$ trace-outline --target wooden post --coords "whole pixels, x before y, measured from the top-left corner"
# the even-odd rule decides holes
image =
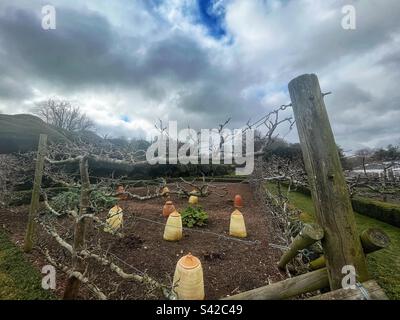
[[[72,260],[73,270],[83,272],[83,265],[82,261],[78,258],[77,253],[84,249],[85,236],[86,226],[86,218],[81,218],[81,216],[88,213],[90,206],[90,183],[88,169],[88,161],[87,157],[83,157],[80,161],[79,166],[80,168],[81,184],[80,207],[79,214],[75,223],[74,232],[74,240],[73,247]],[[68,300],[76,299],[78,295],[80,283],[79,279],[73,276],[68,279],[64,294],[63,299]]]
[[[38,211],[40,195],[40,191],[43,173],[44,162],[46,150],[47,139],[47,135],[43,134],[40,134],[39,139],[37,156],[35,169],[35,173],[30,206],[27,227],[24,242],[24,246],[23,248],[25,252],[30,252],[33,248],[36,225],[35,220]]]
[[[293,258],[297,255],[298,251],[303,249],[309,246],[317,241],[322,239],[324,234],[323,230],[319,225],[315,224],[306,224],[301,231],[295,238],[291,244],[289,250],[284,253],[281,258],[277,266],[281,269],[285,268],[286,264]]]
[[[355,266],[357,281],[363,282],[368,279],[367,267],[360,240],[356,231],[355,219],[341,165],[337,148],[331,128],[317,76],[313,74],[306,74],[292,80],[289,84],[289,90],[300,140],[305,166],[307,173],[316,214],[317,222],[324,230],[324,236],[322,243],[326,259],[330,286],[331,290],[340,289],[343,276],[342,269],[345,265]]]

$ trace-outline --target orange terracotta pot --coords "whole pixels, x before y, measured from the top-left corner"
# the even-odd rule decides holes
[[[167,217],[173,212],[176,210],[172,202],[173,201],[167,201],[163,207],[162,215],[165,217]]]
[[[125,190],[123,186],[121,185],[119,185],[116,190],[116,194],[119,200],[127,200],[127,195],[125,194]]]
[[[239,195],[235,195],[234,202],[234,207],[237,208],[242,208],[243,206],[243,200],[241,196]]]

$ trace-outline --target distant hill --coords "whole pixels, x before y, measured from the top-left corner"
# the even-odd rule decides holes
[[[37,148],[39,134],[43,133],[48,135],[48,140],[52,142],[67,142],[68,138],[54,126],[47,124],[42,120],[35,116],[27,114],[8,115],[4,114],[0,114],[0,153],[24,152],[38,149]]]
[[[61,143],[81,140],[93,144],[98,144],[105,143],[104,140],[95,133],[91,131],[87,131],[78,133],[69,132],[46,123],[38,117],[30,114],[20,114],[14,115],[0,114],[0,154],[31,151],[37,149],[39,134],[43,133],[48,135],[48,142]]]
[[[92,131],[68,132],[70,131],[68,131],[62,130],[64,135],[71,141],[76,142],[82,141],[83,142],[94,145],[100,146],[104,145],[105,146],[110,144],[94,132]]]

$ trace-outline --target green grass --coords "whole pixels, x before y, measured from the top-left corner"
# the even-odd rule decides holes
[[[357,213],[355,213],[356,218],[357,228],[359,232],[367,228],[376,227],[381,229],[390,237],[391,243],[389,247],[385,249],[368,255],[367,260],[368,268],[371,275],[379,284],[384,290],[390,299],[400,300],[400,229],[391,225],[382,222]],[[302,217],[307,222],[313,219],[314,213],[314,209],[312,201],[310,197],[301,193],[292,191],[289,195],[289,203],[305,213]],[[270,183],[266,186],[272,193],[276,193],[276,185]]]
[[[22,251],[12,243],[10,241],[6,235],[0,229],[0,300],[42,300],[55,299],[52,293],[41,288],[41,274],[26,260]]]

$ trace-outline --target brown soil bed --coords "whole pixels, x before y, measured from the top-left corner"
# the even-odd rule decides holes
[[[88,228],[87,238],[93,251],[98,252],[96,247],[100,246],[112,254],[112,260],[128,273],[145,272],[154,279],[165,284],[171,283],[176,264],[180,257],[190,252],[201,260],[204,273],[206,299],[216,299],[255,288],[284,279],[284,275],[276,267],[281,252],[268,245],[276,239],[276,231],[272,228],[270,213],[254,199],[250,185],[241,183],[224,184],[229,193],[221,198],[217,193],[200,199],[200,203],[210,216],[208,226],[191,230],[184,229],[184,238],[178,242],[167,242],[162,239],[165,220],[161,213],[165,200],[160,198],[144,201],[121,201],[120,205],[124,210],[124,238],[120,239],[92,227]],[[112,299],[163,299],[162,294],[131,281],[124,281],[107,267],[90,260],[87,273],[96,285]],[[16,212],[0,211],[0,226],[8,232],[12,240],[21,246],[27,219],[27,206],[16,208]],[[228,237],[230,215],[233,210],[233,198],[235,194],[241,194],[244,200],[243,214],[245,218],[248,236],[243,242]],[[70,263],[69,254],[57,244],[55,240],[39,227],[37,244],[49,250],[51,256],[66,264]],[[72,233],[71,218],[63,217],[55,219],[54,225],[61,236],[72,244]],[[36,250],[27,255],[31,262],[40,269],[47,263],[40,251]],[[65,277],[60,270],[57,274],[57,295],[61,296],[65,285]],[[178,211],[186,207],[188,199],[171,196]],[[79,296],[83,299],[94,299],[93,294],[84,285]],[[130,191],[144,194],[144,190],[138,188]],[[105,219],[107,212],[102,212],[99,217]],[[151,220],[155,222],[143,221],[142,218]]]

